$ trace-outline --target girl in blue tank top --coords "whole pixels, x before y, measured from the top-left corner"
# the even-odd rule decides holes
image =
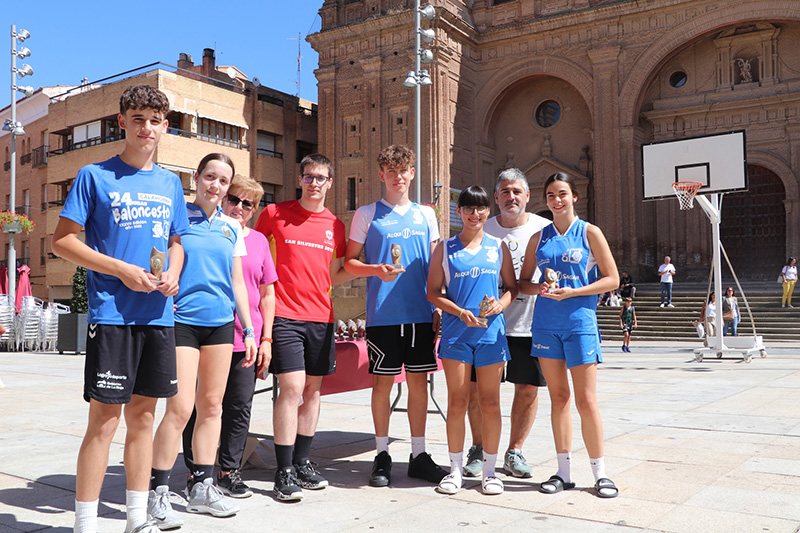
[[[575,397],[581,419],[582,432],[595,480],[596,495],[602,498],[614,498],[618,493],[616,486],[605,476],[602,421],[596,399],[597,364],[602,361],[596,314],[596,295],[617,289],[619,281],[616,265],[605,237],[599,228],[578,218],[574,209],[578,197],[572,178],[560,172],[549,177],[544,184],[544,195],[548,207],[553,214],[553,223],[530,239],[520,276],[520,290],[525,294],[539,295],[536,301],[532,329],[532,355],[538,357],[547,383],[551,401],[551,416],[558,462],[558,472],[540,485],[540,492],[551,494],[576,487],[571,476],[572,425],[570,407],[570,393],[568,373],[572,376]],[[533,283],[532,278],[537,266],[543,274],[542,283]]]
[[[465,436],[465,416],[469,399],[471,371],[475,366],[482,416],[482,429],[484,454],[482,489],[484,494],[501,494],[504,489],[502,482],[494,475],[502,425],[499,403],[499,389],[505,361],[509,359],[502,311],[514,301],[518,291],[512,260],[506,244],[501,240],[484,233],[483,228],[490,212],[490,197],[480,186],[470,186],[460,193],[457,211],[463,222],[463,230],[458,235],[438,244],[432,256],[427,285],[428,300],[443,311],[442,334],[439,349],[448,386],[448,405],[447,432],[452,472],[441,480],[437,491],[452,495],[460,490],[462,483],[463,451]],[[501,281],[507,292],[500,296],[498,288]]]

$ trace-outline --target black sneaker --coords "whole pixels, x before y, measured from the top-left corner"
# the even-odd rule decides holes
[[[300,501],[303,497],[303,492],[299,486],[294,470],[290,467],[276,471],[274,482],[273,493],[278,500],[285,501]]]
[[[243,482],[239,469],[234,469],[225,474],[218,477],[217,482],[217,487],[225,494],[233,498],[246,498],[253,495],[253,491]]]
[[[390,485],[392,460],[388,452],[383,451],[375,457],[369,481],[369,485],[375,487],[382,487]]]
[[[314,490],[322,489],[328,486],[328,481],[322,477],[316,469],[316,463],[306,460],[304,464],[295,464],[294,467],[297,473],[296,476],[298,483],[302,488]]]
[[[415,458],[410,457],[408,471],[408,476],[414,478],[424,479],[431,483],[438,484],[448,473],[434,462],[429,453],[421,453]]]

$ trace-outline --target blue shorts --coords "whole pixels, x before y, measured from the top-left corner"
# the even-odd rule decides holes
[[[582,365],[603,362],[598,334],[594,333],[585,334],[534,332],[532,334],[532,344],[531,355],[535,357],[551,359],[566,360],[567,368],[571,368]]]
[[[457,343],[447,346],[440,344],[439,349],[439,358],[457,360],[476,367],[482,367],[504,362],[509,360],[510,356],[505,335],[500,335],[496,344],[485,344]]]

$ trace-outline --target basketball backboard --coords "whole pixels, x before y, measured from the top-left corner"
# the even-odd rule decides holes
[[[702,194],[744,191],[748,189],[747,166],[745,153],[745,130],[653,143],[642,146],[643,192],[643,200],[652,200],[676,197],[671,185],[680,181],[695,181],[703,184],[696,194]]]

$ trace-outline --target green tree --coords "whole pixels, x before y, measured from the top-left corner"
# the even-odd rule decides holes
[[[86,287],[86,268],[78,266],[72,280],[72,298],[70,302],[70,308],[73,313],[88,313],[88,299]]]

